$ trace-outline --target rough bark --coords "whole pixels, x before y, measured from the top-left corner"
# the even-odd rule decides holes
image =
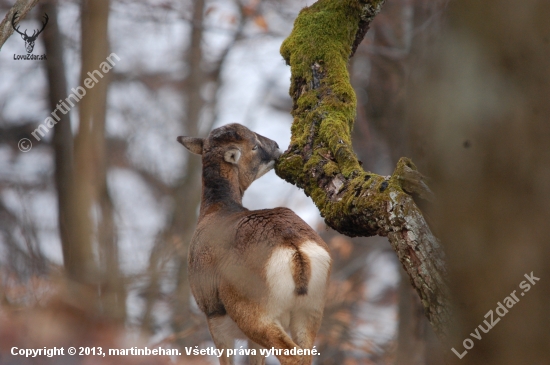
[[[397,349],[395,353],[395,360],[394,364],[398,365],[402,364],[413,365],[426,365],[426,344],[425,335],[426,329],[423,325],[427,322],[424,315],[423,306],[415,292],[411,288],[407,281],[408,275],[401,270],[401,281],[399,287],[399,324],[397,336]]]
[[[290,94],[293,100],[293,121],[290,146],[278,162],[275,170],[279,176],[303,189],[306,194],[312,198],[328,225],[341,233],[351,236],[364,236],[379,235],[388,237],[423,304],[427,316],[439,338],[445,341],[450,320],[450,311],[447,278],[443,251],[410,194],[430,199],[431,193],[412,161],[406,158],[400,159],[393,174],[387,177],[364,171],[352,149],[351,132],[355,118],[356,101],[354,92],[350,84],[347,63],[384,1],[336,0],[320,0],[309,8],[305,8],[296,19],[292,33],[282,44],[281,53],[292,69]]]
[[[28,12],[37,4],[38,0],[17,0],[13,6],[0,23],[0,49],[9,37],[13,34],[14,30],[11,22],[15,13],[18,12],[18,21],[16,25],[23,19],[24,19]]]

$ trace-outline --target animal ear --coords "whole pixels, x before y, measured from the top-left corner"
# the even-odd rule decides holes
[[[241,151],[235,148],[232,148],[225,152],[224,157],[225,161],[233,164],[237,164],[241,156]]]
[[[191,152],[195,154],[202,155],[203,144],[204,140],[203,138],[197,138],[191,137],[179,136],[178,138],[177,136],[177,141],[183,145]]]

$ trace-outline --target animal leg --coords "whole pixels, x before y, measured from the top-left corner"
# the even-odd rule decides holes
[[[268,349],[274,348],[277,350],[282,350],[280,354],[275,354],[279,360],[281,365],[302,365],[302,356],[298,355],[284,355],[284,349],[289,351],[295,348],[299,348],[296,344],[284,330],[279,322],[270,318],[265,313],[258,304],[239,298],[234,297],[232,298],[228,296],[224,301],[224,305],[229,315],[246,336],[257,344]]]
[[[290,323],[290,330],[293,340],[303,349],[307,349],[312,350],[315,338],[320,326],[322,318],[322,313],[305,311],[300,311],[296,313],[293,313]],[[312,355],[304,355],[304,365],[310,365],[312,362]]]
[[[207,320],[209,329],[215,345],[218,350],[223,350],[222,356],[219,359],[220,365],[234,365],[234,360],[233,355],[227,357],[227,349],[233,349],[235,342],[235,338],[231,331],[228,327],[228,322],[232,320],[226,315],[225,316],[209,318]]]
[[[251,349],[255,349],[256,351],[256,355],[249,355],[249,364],[252,365],[265,365],[265,356],[261,354],[260,353],[260,349],[264,348],[253,341],[249,340],[248,341],[248,348]]]

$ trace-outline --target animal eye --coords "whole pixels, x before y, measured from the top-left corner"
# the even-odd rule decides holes
[[[255,145],[253,148],[253,150],[257,150],[258,149],[258,145]]]

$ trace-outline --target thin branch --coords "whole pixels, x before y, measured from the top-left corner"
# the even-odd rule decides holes
[[[0,49],[11,35],[13,34],[14,30],[11,22],[15,13],[18,13],[18,23],[25,18],[27,14],[38,2],[38,0],[17,0],[13,6],[0,23]]]

